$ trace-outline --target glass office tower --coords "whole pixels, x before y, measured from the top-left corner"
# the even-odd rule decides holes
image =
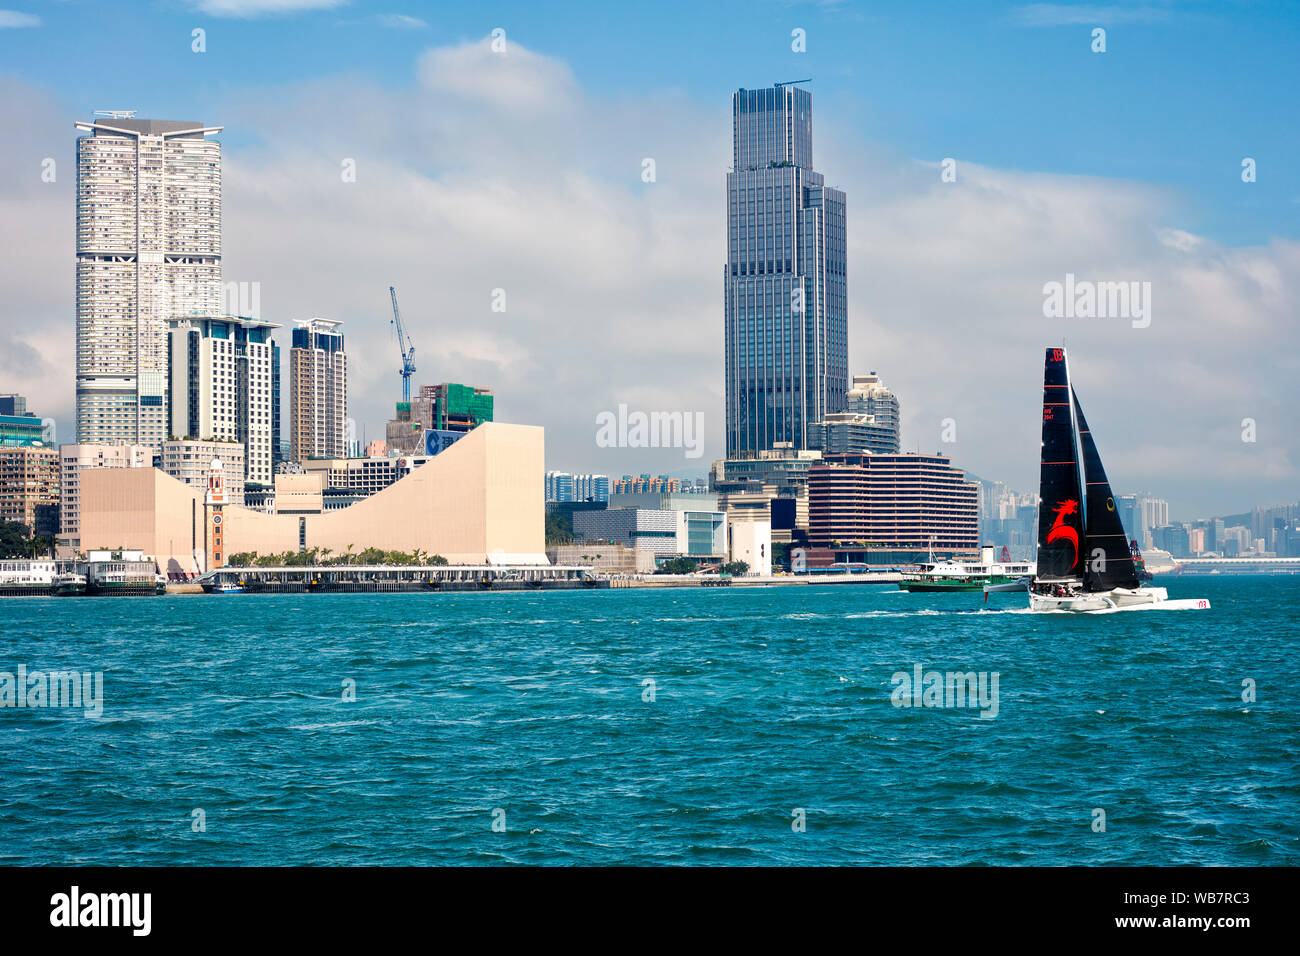
[[[724,276],[727,458],[745,457],[787,441],[796,449],[808,448],[808,425],[845,408],[847,369],[846,213],[844,192],[824,186],[823,176],[812,168],[811,93],[790,85],[733,93],[734,168],[727,175],[728,256]]]

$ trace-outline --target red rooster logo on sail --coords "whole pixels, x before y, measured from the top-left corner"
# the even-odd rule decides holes
[[[1060,503],[1056,509],[1056,518],[1046,538],[1046,542],[1049,544],[1058,539],[1068,540],[1072,545],[1074,554],[1069,568],[1074,568],[1078,560],[1079,539],[1077,529],[1065,523],[1065,517],[1078,513],[1078,501],[1071,499]]]

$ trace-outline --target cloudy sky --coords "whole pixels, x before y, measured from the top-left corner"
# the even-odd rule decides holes
[[[1290,4],[1189,2],[1087,4],[901,3],[507,3],[446,6],[306,0],[157,0],[130,4],[55,2],[0,9],[0,210],[0,392],[17,391],[72,440],[75,121],[104,108],[224,126],[224,261],[227,281],[260,283],[262,317],[285,324],[314,314],[344,321],[352,358],[351,413],[367,437],[379,437],[401,388],[386,289],[394,284],[417,351],[417,382],[460,381],[492,386],[500,419],[546,426],[548,467],[572,471],[701,475],[722,451],[722,273],[732,90],[812,77],[815,167],[848,193],[850,369],[878,371],[901,398],[906,450],[940,451],[979,476],[1035,488],[1043,346],[1067,344],[1077,387],[1117,491],[1158,494],[1184,519],[1300,498],[1300,440],[1291,419],[1300,375],[1300,187],[1296,172],[1299,15]],[[618,408],[704,413],[704,452],[597,448],[596,415]],[[1045,318],[1043,285],[1070,274],[1081,280],[1151,283],[1151,324],[1139,329],[1127,318]],[[1093,52],[1095,27],[1105,29],[1105,52]],[[945,159],[955,160],[956,182],[942,181]],[[642,181],[644,159],[654,159],[655,182]],[[943,442],[944,419],[954,420],[956,441]],[[505,290],[505,312],[491,309],[496,289]],[[505,53],[490,48],[496,29],[504,31]]]

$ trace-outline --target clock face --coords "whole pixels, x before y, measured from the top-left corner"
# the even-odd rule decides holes
[[[212,522],[214,526],[219,526],[222,522],[223,519],[221,515],[217,514],[212,516]]]

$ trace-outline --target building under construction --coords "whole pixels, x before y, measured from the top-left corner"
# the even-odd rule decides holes
[[[437,453],[429,448],[431,439],[436,446],[447,436],[439,433],[463,434],[486,422],[493,421],[494,398],[490,388],[453,383],[423,386],[410,402],[397,402],[396,417],[387,424],[386,437],[389,452],[404,455]]]

